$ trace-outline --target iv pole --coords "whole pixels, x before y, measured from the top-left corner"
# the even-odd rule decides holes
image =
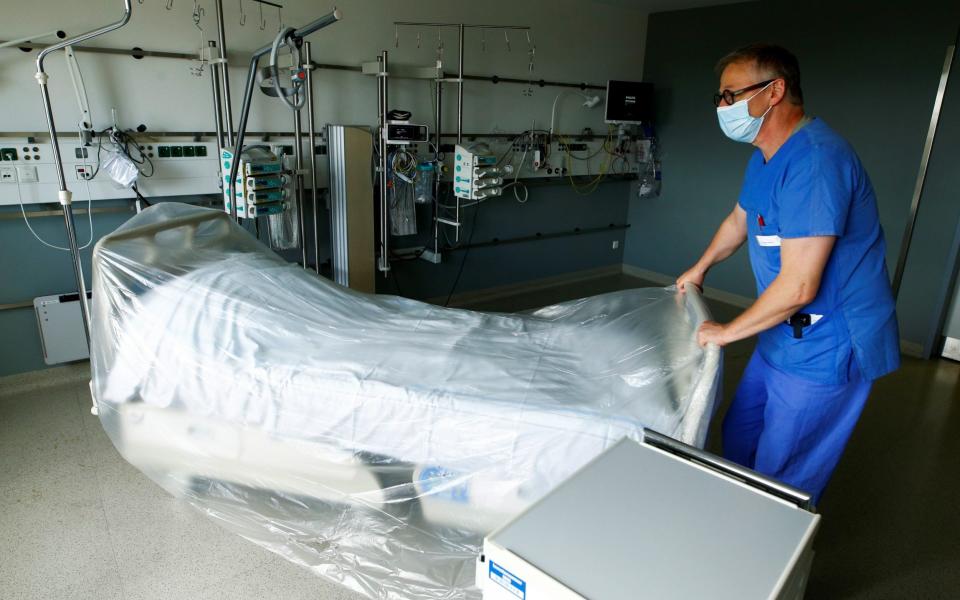
[[[244,91],[239,124],[235,136],[235,155],[239,157],[244,147],[244,142],[249,114],[254,90],[256,83],[256,74],[260,59],[272,51],[272,43],[254,52],[251,58],[247,79]],[[341,11],[335,8],[332,12],[298,29],[290,31],[284,37],[288,39],[299,40],[323,28],[335,23],[341,19]],[[239,166],[239,160],[233,160],[228,180],[224,183],[228,186],[228,197],[235,198],[236,188],[235,183]],[[298,172],[302,167],[302,157],[298,162]],[[302,141],[298,135],[297,140],[298,148]],[[301,236],[301,244],[305,246],[305,241]],[[297,185],[302,188],[302,180]],[[302,176],[298,174],[297,178],[301,180]]]
[[[67,187],[63,163],[57,136],[48,87],[48,76],[44,70],[44,60],[50,54],[63,48],[89,40],[120,28],[129,22],[132,10],[131,0],[124,0],[124,13],[122,18],[118,21],[100,28],[54,44],[41,51],[36,59],[37,69],[35,77],[41,88],[42,99],[55,161],[59,184],[58,200],[62,207],[69,246],[80,300],[83,325],[88,348],[90,343],[90,313],[80,254],[77,241],[72,204],[72,194]]]

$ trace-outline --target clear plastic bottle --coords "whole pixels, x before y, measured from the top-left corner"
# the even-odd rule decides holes
[[[435,172],[433,163],[429,162],[421,162],[417,167],[417,173],[414,182],[414,192],[415,202],[419,204],[425,204],[432,203],[434,198],[434,176]]]

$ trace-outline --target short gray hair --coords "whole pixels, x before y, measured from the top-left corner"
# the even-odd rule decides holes
[[[803,105],[803,96],[801,87],[799,63],[795,55],[783,47],[771,44],[756,43],[735,50],[719,60],[715,68],[716,72],[719,76],[729,65],[738,63],[751,62],[761,70],[769,73],[774,77],[784,79],[786,86],[786,96],[792,104]]]

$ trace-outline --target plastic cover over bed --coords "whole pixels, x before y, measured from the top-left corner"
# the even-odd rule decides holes
[[[526,314],[499,314],[444,308],[404,298],[356,293],[282,260],[221,212],[167,202],[147,209],[98,243],[94,255],[92,337],[92,387],[102,423],[122,455],[167,490],[182,497],[235,532],[370,598],[438,599],[479,598],[474,570],[483,535],[524,509],[624,435],[639,439],[644,427],[702,447],[719,386],[719,350],[702,350],[695,342],[695,329],[707,316],[698,295],[657,288],[632,289],[546,307]]]

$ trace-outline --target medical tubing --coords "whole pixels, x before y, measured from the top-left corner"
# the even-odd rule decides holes
[[[296,43],[289,36],[296,30],[291,27],[286,27],[276,36],[271,46],[270,59],[270,67],[274,89],[281,100],[293,111],[299,111],[305,104],[305,94],[300,93],[303,86],[302,82],[295,79],[293,83],[293,92],[294,102],[290,101],[280,83],[280,71],[277,64],[279,47],[283,41],[290,50],[294,66],[298,69],[302,63],[300,50]]]

